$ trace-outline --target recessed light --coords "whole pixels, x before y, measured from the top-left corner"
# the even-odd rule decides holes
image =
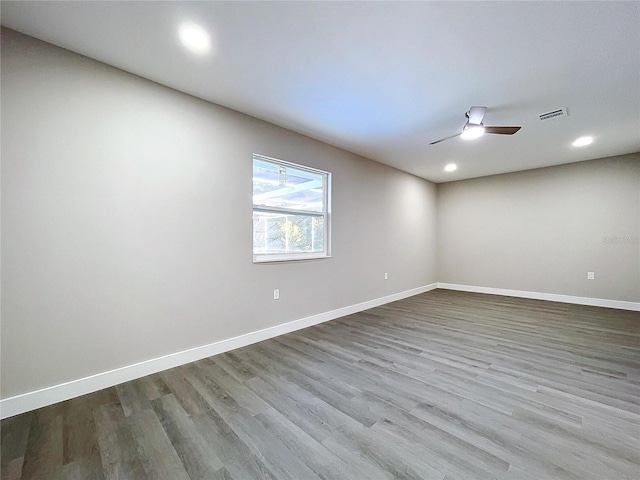
[[[485,131],[484,127],[480,125],[470,125],[465,128],[461,134],[461,137],[466,140],[476,139],[483,135]]]
[[[210,36],[204,28],[192,23],[185,23],[179,27],[179,37],[184,46],[194,53],[199,54],[205,54],[210,50],[211,46]]]
[[[451,164],[447,164],[444,168],[445,171],[449,172],[453,172],[453,171],[457,170],[457,165],[454,163],[449,163]]]
[[[572,144],[575,147],[579,147],[586,146],[592,143],[593,143],[593,137],[591,136],[584,136],[575,140]]]

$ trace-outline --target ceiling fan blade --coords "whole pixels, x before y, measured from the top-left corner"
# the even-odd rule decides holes
[[[458,136],[462,134],[460,133],[457,134],[443,138],[433,142],[429,143],[429,145],[434,145],[444,141]]]
[[[468,114],[469,123],[472,124],[480,125],[486,112],[487,107],[482,106],[472,106],[469,111]]]
[[[519,126],[485,126],[485,133],[495,134],[508,135],[512,135],[519,131],[522,128]]]

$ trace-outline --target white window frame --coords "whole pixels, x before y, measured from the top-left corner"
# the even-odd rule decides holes
[[[260,263],[283,262],[329,258],[331,257],[331,250],[330,246],[331,240],[331,173],[329,172],[298,164],[277,159],[258,154],[253,154],[252,161],[252,166],[254,160],[258,160],[271,163],[280,166],[288,167],[321,175],[323,182],[323,198],[324,210],[321,212],[275,207],[253,204],[253,212],[284,213],[284,214],[301,215],[323,218],[324,231],[323,234],[323,240],[324,250],[321,252],[309,252],[269,253],[253,253],[253,263]]]

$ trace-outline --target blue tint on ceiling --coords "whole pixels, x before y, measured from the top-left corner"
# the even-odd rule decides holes
[[[416,103],[410,81],[404,83],[396,76],[377,76],[372,80],[367,80],[368,76],[353,71],[351,76],[345,79],[344,72],[340,78],[325,77],[321,79],[316,78],[308,82],[301,81],[293,96],[292,101],[305,112],[316,123],[335,132],[347,132],[351,135],[367,137],[376,136],[388,137],[401,134],[413,126],[416,116],[421,117],[424,113],[425,97]]]

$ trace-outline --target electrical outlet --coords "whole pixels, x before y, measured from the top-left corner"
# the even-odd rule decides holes
[[[274,300],[278,300],[280,298],[280,294],[279,289],[274,289],[273,296]]]
[[[389,279],[388,278],[388,274],[389,273],[385,272],[384,277],[385,280]]]
[[[587,279],[590,280],[594,280],[595,278],[595,272],[587,272]]]

